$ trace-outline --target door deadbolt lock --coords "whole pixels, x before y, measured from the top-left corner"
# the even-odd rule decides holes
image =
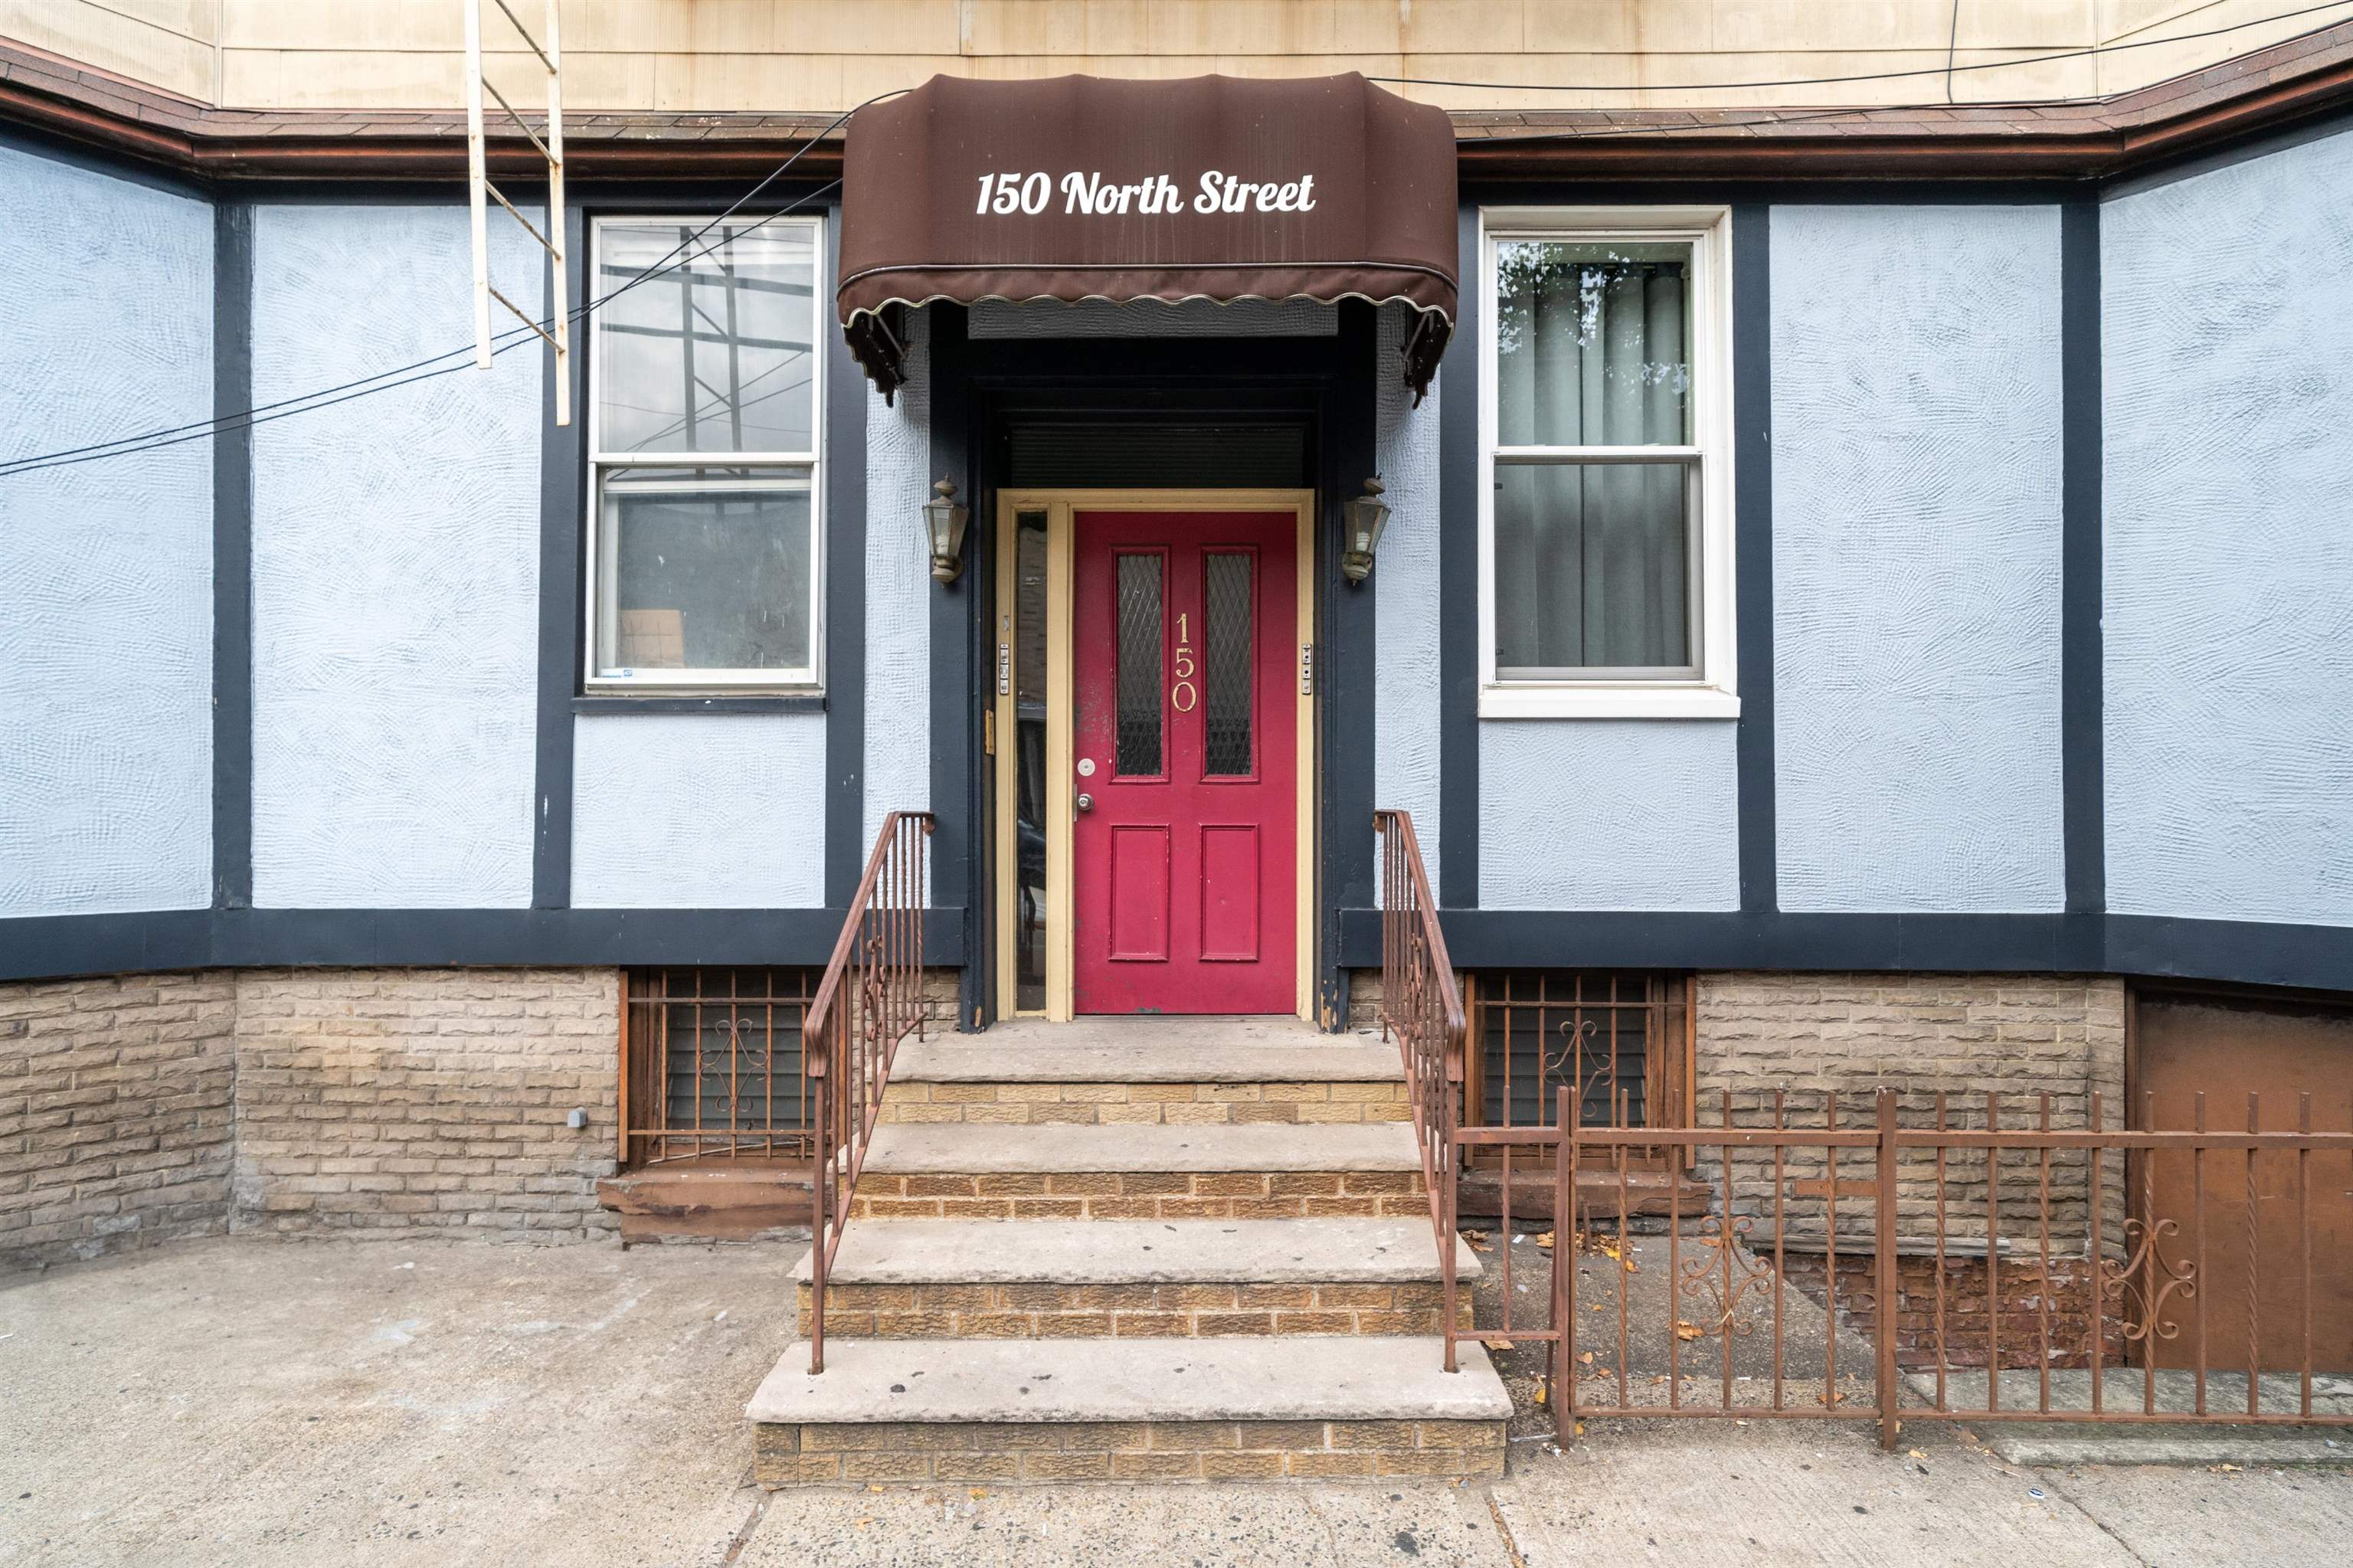
[[[1082,813],[1092,811],[1093,805],[1092,795],[1082,791],[1075,799],[1075,809]]]

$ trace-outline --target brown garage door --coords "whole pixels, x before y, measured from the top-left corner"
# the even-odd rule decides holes
[[[2160,1224],[2159,1248],[2179,1263],[2193,1264],[2203,1248],[2198,1300],[2178,1300],[2179,1333],[2155,1344],[2160,1366],[2192,1366],[2204,1333],[2210,1367],[2244,1368],[2251,1340],[2265,1372],[2291,1372],[2304,1364],[2306,1343],[2313,1372],[2353,1372],[2353,1155],[2264,1150],[2253,1156],[2219,1149],[2204,1154],[2201,1172],[2187,1153],[2165,1153],[2132,1180]],[[2225,993],[2137,991],[2135,997],[2136,1127],[2160,1129],[2191,1128],[2202,1091],[2206,1125],[2211,1129],[2246,1129],[2253,1095],[2260,1131],[2295,1131],[2307,1108],[2313,1131],[2353,1131],[2353,1005]]]

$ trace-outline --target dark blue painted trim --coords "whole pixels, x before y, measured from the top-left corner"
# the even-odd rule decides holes
[[[571,902],[575,760],[574,694],[578,691],[584,660],[583,569],[589,334],[584,324],[575,329],[571,382],[572,422],[562,429],[554,424],[555,372],[552,355],[543,362],[541,529],[533,840],[533,906],[562,909]],[[588,272],[586,217],[575,206],[564,215],[566,252],[579,263],[569,269],[566,310],[575,310],[585,302]],[[543,271],[543,291],[553,289],[552,265]]]
[[[818,699],[826,712],[825,888],[828,904],[847,908],[854,895],[870,847],[864,842],[864,759],[866,674],[867,382],[839,332],[827,331],[825,355],[825,696]],[[826,277],[837,273],[840,211],[838,202],[828,210]]]
[[[1339,304],[1338,372],[1324,391],[1315,559],[1320,626],[1317,630],[1318,852],[1312,859],[1319,868],[1315,991],[1319,1014],[1335,1029],[1346,1025],[1348,977],[1341,959],[1341,910],[1370,904],[1374,895],[1374,829],[1377,644],[1377,596],[1365,585],[1348,583],[1337,567],[1345,518],[1341,509],[1374,472],[1377,461],[1377,376],[1398,373],[1379,359],[1377,312],[1363,301]]]
[[[237,909],[249,906],[252,895],[252,654],[251,633],[252,441],[250,425],[216,426],[212,438],[213,561],[212,904],[216,908]],[[214,281],[213,322],[215,418],[248,411],[252,406],[252,294],[254,262],[254,209],[242,202],[222,201],[214,206]]]
[[[1478,347],[1482,312],[1483,259],[1480,253],[1478,207],[1467,201],[1460,207],[1458,228],[1461,281],[1454,343],[1439,371],[1440,594],[1440,899],[1446,907],[1475,908],[1480,896],[1481,765],[1478,706],[1481,656],[1479,639],[1479,397]]]
[[[2063,916],[1887,914],[1790,914],[1775,911],[1441,911],[1451,957],[1458,969],[1511,967],[1744,969],[1832,971],[1862,969],[2048,970],[2062,968]],[[1379,959],[1380,935],[1377,910],[1350,911],[1350,959],[1367,968]]]
[[[1777,781],[1774,740],[1774,631],[1770,230],[1770,207],[1752,201],[1732,207],[1732,306],[1736,652],[1741,709],[1736,739],[1740,905],[1748,913],[1778,908]]]
[[[953,583],[929,585],[931,800],[936,824],[927,855],[934,899],[959,906],[967,906],[975,872],[980,805],[973,758],[985,694],[975,673],[984,666],[974,650],[987,630],[985,567],[975,567],[976,559],[988,553],[995,528],[976,493],[970,436],[972,394],[965,309],[936,304],[928,308],[930,384],[929,436],[930,474],[956,482],[960,497],[975,513],[964,548],[966,568]],[[976,922],[964,927],[966,945],[951,961],[961,966],[958,1029],[979,1028],[987,1003],[987,977],[971,941]],[[912,517],[873,519],[873,526],[915,534],[921,520]]]
[[[2119,972],[2353,991],[2353,928],[2111,914],[2105,916],[2105,966]]]
[[[1528,967],[1847,971],[2122,973],[2353,991],[2353,928],[2111,915],[1955,915],[1878,913],[1498,911],[1449,909],[1440,917],[1456,969]],[[1345,962],[1355,969],[1380,963],[1379,911],[1358,906],[1345,912]]]
[[[1608,967],[1725,969],[2122,973],[2353,992],[2353,928],[2131,916],[1599,912],[1444,910],[1441,918],[1458,969],[1511,967]],[[824,964],[847,915],[832,908],[786,910],[572,909],[265,909],[173,911],[0,920],[0,981],[235,966],[317,965],[450,967],[492,965]],[[1360,904],[1340,910],[1334,951],[1342,968],[1375,968],[1380,959],[1379,912]],[[956,965],[969,946],[965,910],[951,905],[926,915],[926,962]]]
[[[828,961],[847,917],[847,910],[517,909],[255,909],[39,917],[0,921],[0,980],[224,967],[305,966],[434,967],[517,965],[577,967],[649,964],[769,964],[821,966]],[[935,964],[957,962],[965,945],[964,910],[952,906],[926,912],[925,960]]]
[[[2063,475],[2061,714],[2065,908],[2072,913],[2095,913],[2105,909],[2104,766],[2102,291],[2099,204],[2089,197],[2068,202],[2061,210],[2061,324]]]

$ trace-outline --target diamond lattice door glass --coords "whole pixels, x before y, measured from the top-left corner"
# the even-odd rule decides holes
[[[1204,676],[1205,774],[1215,777],[1245,777],[1252,772],[1252,556],[1241,552],[1213,552],[1205,556],[1204,616],[1205,672]]]

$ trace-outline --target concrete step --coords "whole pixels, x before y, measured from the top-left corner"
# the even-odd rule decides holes
[[[828,1337],[826,1372],[810,1376],[807,1341],[793,1342],[750,1402],[755,1478],[765,1485],[861,1481],[1164,1480],[1500,1476],[1510,1397],[1480,1346],[1460,1347],[1460,1372],[1444,1372],[1442,1341],[1426,1337],[1260,1340],[869,1340]]]
[[[1105,1171],[1419,1171],[1419,1156],[1410,1127],[1392,1125],[1335,1125],[1330,1126],[1086,1127],[898,1126],[876,1129],[864,1164],[867,1174],[963,1171],[1040,1174]]]
[[[1436,1281],[1440,1276],[1431,1224],[1424,1215],[1389,1219],[1274,1220],[1216,1222],[1029,1222],[983,1228],[951,1221],[915,1221],[845,1229],[830,1276],[836,1283],[919,1286],[944,1283],[1060,1283],[1134,1284],[1219,1281],[1269,1284],[1327,1280],[1353,1283]],[[1457,1277],[1467,1283],[1482,1276],[1478,1255],[1457,1239]],[[793,1277],[807,1283],[811,1266],[804,1255]]]
[[[954,1035],[905,1042],[894,1060],[892,1081],[962,1083],[1403,1082],[1402,1061],[1398,1046],[1371,1035],[1327,1035],[1294,1020],[1240,1019],[1124,1018],[1083,1020],[1071,1024],[1007,1023],[978,1035]]]
[[[900,1047],[880,1116],[888,1123],[1098,1124],[1340,1123],[1410,1119],[1398,1047],[1375,1036],[1331,1036],[1292,1019],[1118,1018],[1049,1025],[1024,1021],[997,1026],[985,1035],[910,1042]]]
[[[830,1334],[884,1339],[1183,1337],[1308,1334],[1435,1334],[1443,1321],[1443,1298],[1430,1222],[1423,1218],[1157,1222],[1012,1222],[1000,1225],[918,1220],[851,1226],[845,1232],[827,1290],[827,1321]],[[1479,1259],[1457,1241],[1458,1320],[1467,1327]],[[807,1333],[812,1302],[807,1257],[796,1271],[800,1327]]]
[[[1427,1208],[1419,1154],[1409,1125],[1383,1124],[1304,1126],[883,1126],[876,1129],[852,1204],[854,1218],[1138,1220],[1407,1217]]]

